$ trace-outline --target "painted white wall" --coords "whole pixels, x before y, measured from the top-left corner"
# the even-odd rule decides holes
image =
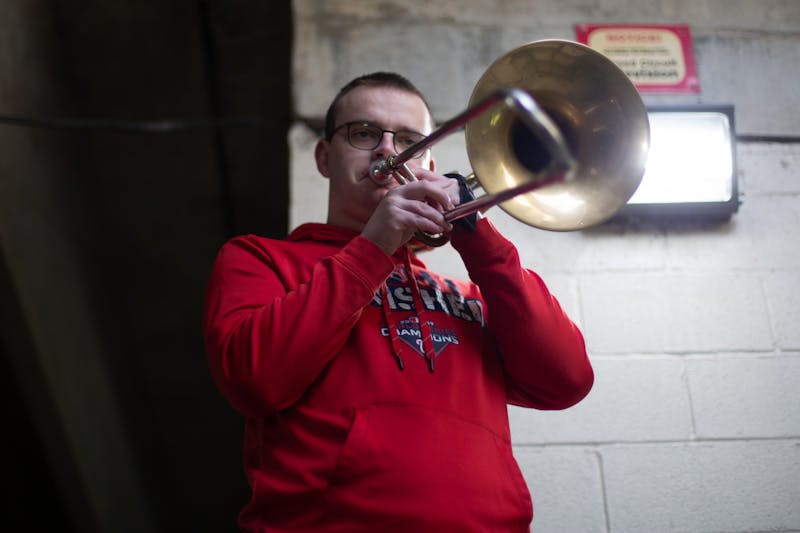
[[[743,205],[729,222],[668,229],[645,223],[596,228],[585,232],[553,233],[524,226],[493,207],[488,216],[517,244],[526,265],[540,273],[584,331],[597,376],[595,388],[581,404],[560,413],[510,409],[516,453],[534,497],[534,532],[800,531],[800,215],[800,2],[793,0],[613,0],[443,1],[294,0],[295,20],[294,95],[297,120],[290,134],[292,175],[290,225],[326,219],[327,182],[317,174],[312,158],[316,134],[303,124],[321,119],[332,95],[353,76],[382,68],[405,73],[428,94],[438,120],[448,119],[466,107],[473,85],[493,59],[524,42],[546,38],[573,39],[575,23],[689,23],[691,27],[702,92],[694,95],[645,95],[646,103],[734,103],[737,132],[751,140],[737,142],[738,176]],[[440,170],[470,170],[462,138],[454,134],[435,148]],[[446,246],[423,257],[431,267],[453,275],[465,275],[456,254]]]

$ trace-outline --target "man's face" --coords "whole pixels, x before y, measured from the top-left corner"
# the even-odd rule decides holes
[[[376,160],[398,153],[394,146],[393,134],[384,133],[379,145],[371,150],[358,149],[350,145],[347,138],[347,126],[336,130],[331,141],[319,140],[315,152],[317,166],[321,174],[330,179],[329,190],[328,223],[360,231],[369,218],[379,202],[390,188],[400,186],[393,180],[385,186],[378,186],[369,176],[370,165]],[[431,130],[431,119],[424,102],[415,94],[393,88],[361,86],[354,89],[345,95],[340,101],[335,123],[336,127],[354,121],[367,122],[386,130],[408,130],[429,134]],[[422,158],[409,160],[407,164],[411,169],[423,167],[433,170],[433,162],[427,152]]]

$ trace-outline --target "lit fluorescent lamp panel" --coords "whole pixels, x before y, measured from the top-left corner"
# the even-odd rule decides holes
[[[739,204],[736,174],[735,141],[732,106],[694,106],[690,107],[648,107],[650,127],[650,148],[642,182],[623,210],[623,214],[650,215],[698,216],[728,217],[737,210]]]

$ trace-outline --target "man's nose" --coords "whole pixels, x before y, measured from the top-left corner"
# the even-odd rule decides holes
[[[376,147],[376,151],[379,155],[384,157],[396,154],[394,143],[394,137],[393,133],[389,132],[384,132],[382,136],[380,144]]]

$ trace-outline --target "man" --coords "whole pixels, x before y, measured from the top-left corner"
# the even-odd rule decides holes
[[[414,144],[432,129],[431,113],[421,93],[404,78],[392,73],[377,73],[356,79],[342,89],[327,113],[325,138],[315,146],[318,171],[330,181],[327,224],[303,224],[282,241],[246,235],[229,241],[219,252],[209,283],[204,324],[211,371],[223,395],[245,416],[244,463],[253,496],[238,517],[242,531],[297,532],[528,532],[532,518],[531,496],[512,454],[506,404],[561,410],[583,399],[594,379],[581,334],[536,274],[522,267],[515,246],[499,234],[488,218],[480,218],[473,230],[446,222],[442,213],[459,202],[458,181],[437,174],[428,151],[409,162],[419,182],[380,185],[369,176],[371,165]],[[448,232],[473,281],[451,280],[428,270],[407,244],[419,230],[429,233]]]

